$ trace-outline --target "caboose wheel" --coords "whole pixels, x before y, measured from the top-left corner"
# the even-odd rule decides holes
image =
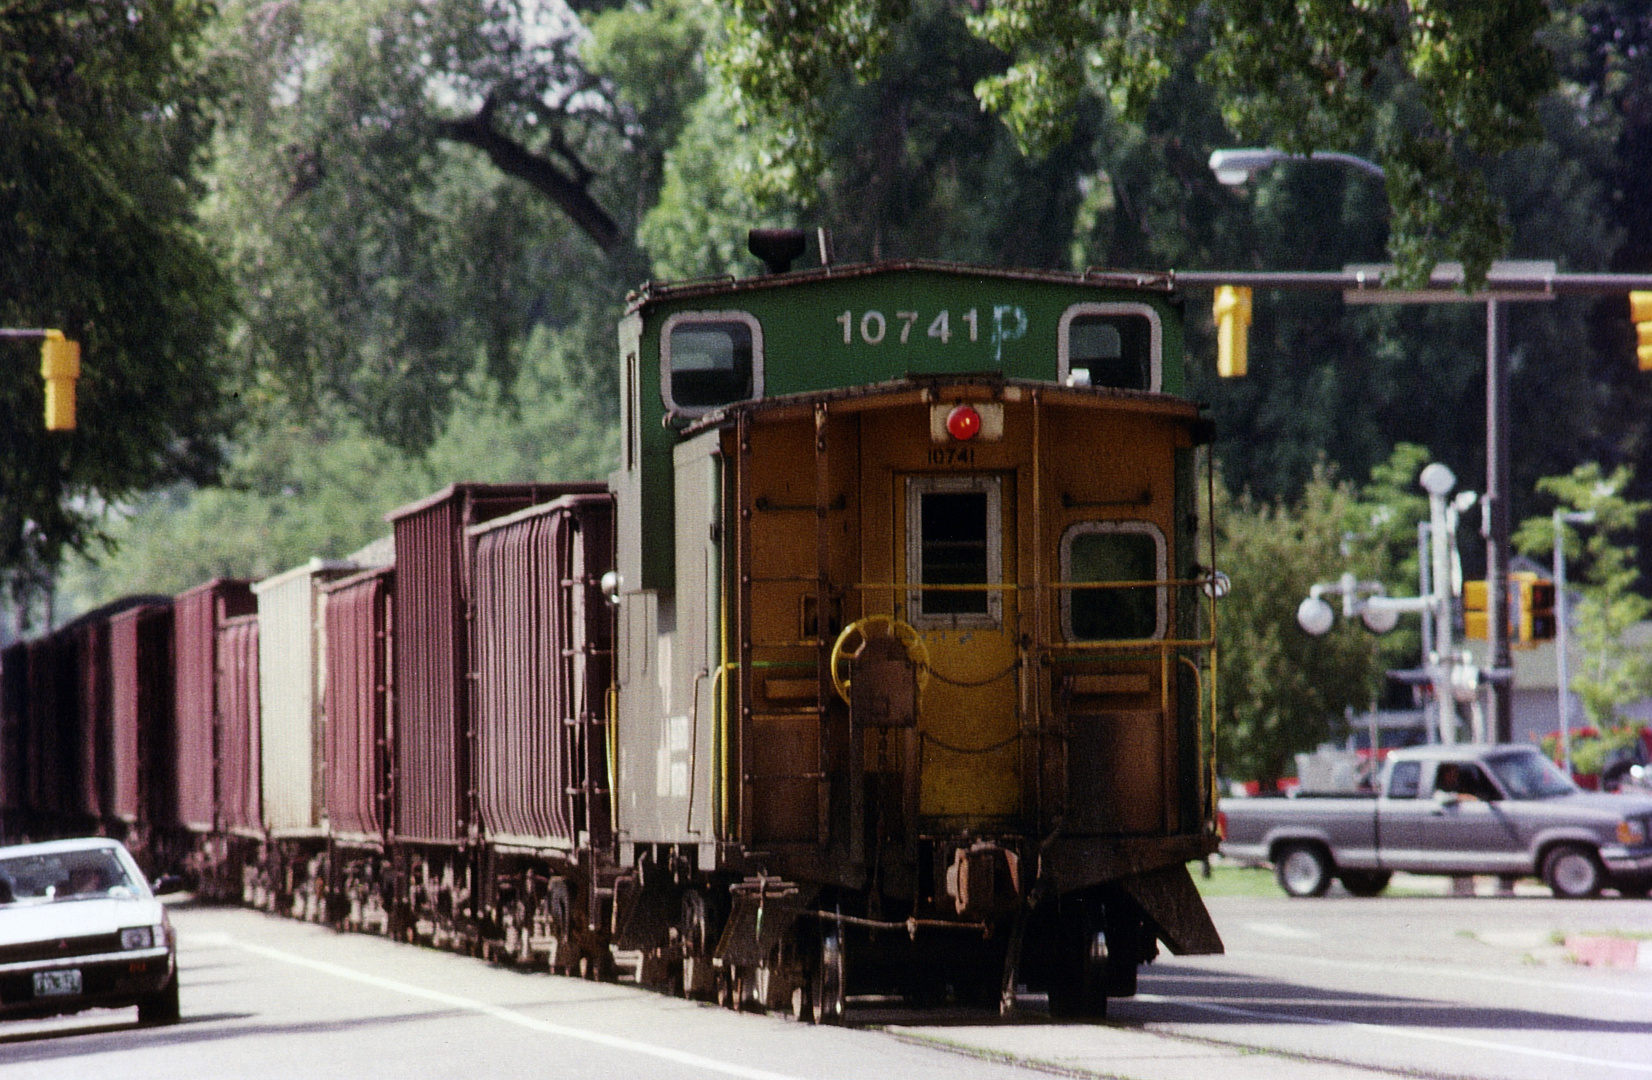
[[[870,639],[882,637],[893,638],[905,647],[908,657],[917,668],[920,690],[928,683],[928,651],[921,634],[910,624],[891,615],[875,614],[863,617],[845,626],[834,643],[830,657],[830,667],[834,688],[845,703],[850,703],[850,679],[842,670],[845,663],[859,657]]]
[[[821,936],[820,951],[811,990],[813,1018],[816,1023],[834,1025],[843,1023],[846,1009],[845,976],[845,963],[840,930],[836,926],[824,928]]]

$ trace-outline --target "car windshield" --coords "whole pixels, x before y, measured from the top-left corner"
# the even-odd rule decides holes
[[[113,897],[128,898],[138,895],[138,890],[115,852],[107,847],[83,850],[17,855],[0,859],[0,904],[50,902]]]
[[[1511,798],[1518,800],[1542,799],[1570,794],[1579,789],[1552,761],[1533,748],[1527,750],[1488,757],[1487,762]]]

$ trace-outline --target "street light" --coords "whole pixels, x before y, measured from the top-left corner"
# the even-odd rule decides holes
[[[1270,168],[1282,161],[1295,160],[1347,165],[1380,179],[1385,179],[1385,171],[1372,161],[1351,154],[1329,151],[1316,151],[1306,155],[1289,153],[1272,147],[1266,148],[1244,148],[1213,151],[1209,159],[1209,166],[1220,183],[1229,186],[1239,186],[1249,181],[1256,173]]]
[[[1553,513],[1554,535],[1554,562],[1558,699],[1563,767],[1569,776],[1572,768],[1569,723],[1570,704],[1568,658],[1568,623],[1564,529],[1565,524],[1589,524],[1597,520],[1595,511],[1565,511],[1558,508]]]
[[[1452,598],[1455,594],[1453,555],[1458,515],[1478,498],[1472,492],[1459,493],[1457,500],[1447,500],[1457,478],[1443,463],[1433,463],[1423,469],[1418,482],[1429,493],[1432,585],[1422,596],[1407,598],[1388,597],[1381,582],[1360,582],[1352,572],[1345,572],[1337,582],[1313,584],[1309,596],[1298,607],[1297,620],[1306,633],[1319,637],[1330,630],[1335,614],[1325,595],[1341,595],[1344,618],[1360,617],[1372,632],[1383,633],[1394,628],[1401,613],[1433,615],[1435,650],[1425,657],[1438,708],[1441,712],[1439,730],[1441,743],[1455,743],[1455,723],[1445,721],[1448,701],[1472,702],[1478,693],[1479,671],[1465,656],[1459,657],[1452,650]]]

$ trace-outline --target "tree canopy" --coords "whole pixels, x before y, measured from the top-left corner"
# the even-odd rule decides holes
[[[83,345],[77,429],[68,433],[43,432],[38,342],[0,341],[0,353],[10,373],[0,387],[0,561],[14,593],[36,590],[49,580],[66,550],[84,550],[97,540],[104,505],[163,484],[213,479],[235,409],[222,333],[234,299],[212,250],[197,227],[198,171],[209,127],[196,49],[211,8],[194,0],[131,0],[123,4],[13,3],[0,7],[0,299],[0,326],[60,329]]]
[[[1329,149],[1370,153],[1385,167],[1394,222],[1389,245],[1408,280],[1423,279],[1437,258],[1456,259],[1478,281],[1509,239],[1501,208],[1482,173],[1485,161],[1540,138],[1539,102],[1556,84],[1555,64],[1540,37],[1550,22],[1543,0],[1509,0],[1499,3],[1312,0],[987,0],[953,7],[971,33],[1000,50],[1008,62],[974,82],[980,104],[1002,116],[1024,151],[1042,155],[1070,140],[1085,100],[1100,96],[1124,119],[1140,120],[1191,50],[1228,126],[1242,140],[1272,144],[1294,154]],[[833,124],[831,87],[840,78],[871,81],[901,36],[900,25],[927,9],[923,0],[730,0],[730,28],[719,60],[747,117],[763,122],[773,133],[767,165],[777,182],[801,191],[828,166],[825,133]]]

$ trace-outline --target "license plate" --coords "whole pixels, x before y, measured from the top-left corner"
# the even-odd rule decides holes
[[[82,993],[82,972],[78,969],[34,972],[33,979],[35,997],[41,997],[76,995]]]

